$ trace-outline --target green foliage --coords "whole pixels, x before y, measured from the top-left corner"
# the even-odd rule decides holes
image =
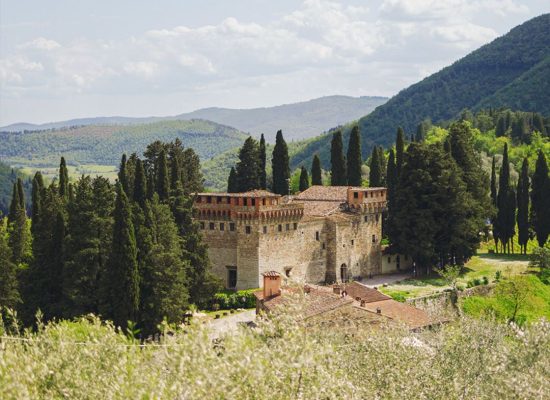
[[[313,158],[311,169],[311,175],[312,185],[321,185],[323,184],[322,179],[322,173],[320,161],[319,157],[316,153]]]
[[[259,171],[260,189],[267,189],[267,185],[266,162],[266,144],[265,139],[262,133],[259,144]]]
[[[244,192],[260,188],[259,163],[259,149],[258,142],[250,136],[245,141],[242,148],[239,151],[239,160],[236,165],[235,170],[235,184],[236,182],[235,192]]]
[[[383,181],[381,166],[382,160],[380,160],[379,155],[380,153],[376,145],[373,149],[370,159],[369,168],[370,166],[369,175],[369,187],[382,187],[383,185],[382,181]]]
[[[6,222],[3,218],[0,222],[0,321],[2,320],[2,316],[5,308],[15,309],[21,302],[21,298],[19,288],[19,283],[17,277],[17,265],[12,260],[12,252],[8,244],[6,226]]]
[[[309,188],[309,179],[307,171],[308,170],[304,167],[301,168],[301,169],[299,181],[299,191],[301,192]]]
[[[540,150],[538,156],[535,170],[532,181],[532,190],[531,194],[532,208],[531,222],[535,232],[539,246],[543,247],[550,233],[550,208],[548,205],[548,201],[550,198],[550,180],[549,171],[546,158],[542,150]]]
[[[256,298],[253,293],[259,289],[246,289],[248,290],[232,291],[225,291],[214,294],[213,304],[219,305],[219,309],[225,310],[229,309],[248,308],[254,308],[256,305]]]
[[[361,186],[362,182],[361,168],[362,164],[361,148],[359,128],[355,125],[352,129],[349,140],[346,161],[347,159],[347,165],[348,185],[355,186]]]

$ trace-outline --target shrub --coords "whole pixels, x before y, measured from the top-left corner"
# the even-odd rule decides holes
[[[489,284],[489,280],[488,277],[484,276],[482,279],[482,283],[483,285],[487,285]]]
[[[502,272],[499,270],[498,269],[495,273],[495,281],[497,282],[501,280],[502,276]]]
[[[219,309],[225,310],[241,308],[254,308],[256,304],[256,298],[253,293],[259,289],[247,289],[249,290],[231,291],[226,291],[214,294],[214,304],[219,304]]]

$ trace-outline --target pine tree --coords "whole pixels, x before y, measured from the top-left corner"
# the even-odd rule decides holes
[[[228,185],[227,189],[228,193],[237,193],[238,191],[238,185],[236,172],[234,167],[231,167],[230,173],[228,179]]]
[[[267,185],[266,164],[266,144],[264,134],[261,135],[259,146],[259,169],[260,189],[267,189]]]
[[[17,265],[12,260],[13,256],[7,241],[7,233],[4,228],[3,222],[0,226],[0,322],[2,319],[2,312],[4,307],[15,310],[21,302],[21,298],[19,290],[19,283],[17,277]]]
[[[173,210],[176,224],[179,229],[179,233],[182,239],[183,258],[189,263],[188,276],[188,289],[190,297],[190,301],[200,307],[205,307],[212,298],[215,292],[221,287],[221,283],[211,272],[207,246],[203,241],[198,222],[193,219],[193,199],[180,192],[176,199]]]
[[[185,194],[195,193],[204,191],[204,180],[201,169],[200,158],[192,148],[186,148],[183,152],[182,157],[182,161],[180,162],[183,188]]]
[[[136,162],[135,173],[133,196],[133,201],[138,204],[141,208],[145,208],[145,203],[147,199],[147,184],[146,179],[145,172],[142,160],[138,158]]]
[[[404,132],[403,130],[400,126],[397,131],[396,144],[396,170],[398,179],[399,179],[403,165],[403,160],[405,148],[405,141]]]
[[[550,208],[548,204],[550,197],[550,182],[549,171],[546,158],[542,150],[539,150],[538,157],[536,162],[535,171],[533,175],[532,182],[531,200],[532,204],[531,224],[535,232],[539,246],[543,248],[550,234]]]
[[[307,169],[303,166],[302,165],[301,170],[299,182],[299,191],[301,192],[309,188],[309,179]]]
[[[259,149],[258,142],[250,136],[245,141],[239,152],[239,160],[236,165],[235,171],[236,175],[236,184],[238,192],[244,192],[260,188],[259,173]]]
[[[312,164],[311,171],[312,185],[322,185],[322,176],[321,165],[320,160],[318,154],[314,154]]]
[[[161,202],[165,202],[169,199],[170,189],[168,167],[166,152],[162,150],[158,158],[158,163],[156,166],[156,175],[155,179],[156,185],[155,190],[158,195]]]
[[[347,155],[347,162],[348,184],[352,186],[361,186],[362,182],[361,167],[362,165],[361,148],[359,129],[356,124],[352,129],[349,140]]]
[[[281,129],[276,133],[276,141],[272,156],[273,186],[273,193],[283,195],[289,194],[290,178],[290,173],[288,149],[287,145],[283,137]]]
[[[68,199],[69,195],[69,181],[68,172],[66,164],[64,157],[61,157],[59,172],[59,194],[61,198]]]
[[[380,167],[379,152],[376,146],[372,150],[369,167],[370,167],[369,176],[369,187],[382,187],[382,179]]]
[[[517,215],[518,237],[518,242],[524,255],[527,254],[527,243],[529,239],[529,182],[528,159],[524,157],[517,187],[517,209],[518,207]]]
[[[331,143],[331,186],[347,186],[347,179],[346,162],[343,151],[342,132],[337,130],[333,135]]]
[[[118,180],[122,186],[122,187],[125,192],[125,193],[129,193],[129,189],[128,178],[126,170],[127,162],[127,158],[126,154],[123,154],[121,160],[119,168],[118,176]]]
[[[175,193],[178,187],[182,182],[182,173],[179,158],[176,153],[171,155],[169,165],[170,163],[170,190],[172,194],[176,194]]]
[[[102,281],[103,302],[101,310],[104,317],[112,320],[116,326],[126,328],[128,321],[137,321],[139,304],[139,279],[136,242],[131,208],[127,198],[119,183],[116,190],[117,194],[114,212],[113,241],[107,269]]]

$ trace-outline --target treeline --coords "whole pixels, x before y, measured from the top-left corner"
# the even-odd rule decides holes
[[[203,190],[199,159],[192,149],[184,148],[178,139],[170,143],[154,142],[147,147],[142,160],[135,154],[122,156],[117,183],[113,185],[105,178],[84,176],[70,184],[65,159],[61,159],[58,180],[46,186],[40,173],[35,174],[32,184],[32,204],[30,221],[26,215],[21,180],[15,185],[9,215],[3,224],[0,239],[0,305],[19,310],[26,324],[31,325],[38,309],[46,320],[70,318],[89,313],[97,314],[124,328],[132,321],[131,329],[139,328],[143,334],[152,334],[164,319],[171,324],[181,322],[190,303],[205,306],[220,284],[210,273],[206,247],[201,238],[199,228],[193,220],[193,199],[190,193]]]

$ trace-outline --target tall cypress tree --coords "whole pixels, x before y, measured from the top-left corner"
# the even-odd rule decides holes
[[[302,165],[301,170],[299,182],[299,191],[301,192],[309,188],[309,179],[307,169],[303,166]]]
[[[346,162],[343,151],[342,132],[338,130],[333,135],[331,143],[331,186],[347,186],[347,179]]]
[[[45,315],[46,319],[58,318],[62,316],[64,307],[63,278],[64,268],[65,250],[66,226],[65,216],[62,210],[59,210],[56,216],[51,243],[51,252],[49,286],[49,313]]]
[[[236,172],[234,167],[231,167],[230,173],[228,179],[228,184],[227,189],[228,193],[237,193],[238,191],[238,185]]]
[[[386,185],[386,162],[385,157],[384,150],[382,146],[377,146],[379,165],[380,165],[381,177],[381,185],[384,186]]]
[[[8,224],[12,223],[16,218],[18,210],[20,210],[21,206],[20,207],[19,192],[18,194],[19,188],[16,182],[14,182],[12,186],[12,195],[10,203],[9,211],[8,216]]]
[[[517,206],[518,210],[517,214],[518,236],[518,242],[524,255],[527,254],[527,243],[529,239],[529,182],[528,159],[524,158],[520,175],[517,187]]]
[[[126,170],[127,164],[127,158],[126,154],[123,154],[121,160],[119,168],[118,177],[118,179],[125,193],[129,193],[129,189],[128,178]]]
[[[160,202],[165,202],[169,199],[170,189],[168,167],[166,152],[162,149],[158,158],[156,169],[156,192],[159,196]]]
[[[312,185],[322,185],[322,173],[320,160],[318,154],[315,154],[312,161],[311,173],[312,181]]]
[[[266,163],[266,145],[265,141],[264,134],[261,134],[259,145],[259,171],[260,189],[267,189]]]
[[[397,188],[398,181],[397,176],[397,170],[395,162],[395,154],[393,149],[391,149],[389,155],[387,166],[387,214],[385,220],[384,233],[388,238],[392,244],[396,243],[396,235],[394,227],[395,223],[393,218],[394,210],[395,196]]]
[[[549,171],[546,158],[542,150],[539,150],[538,157],[536,162],[535,171],[533,175],[532,182],[531,200],[532,204],[531,224],[535,232],[539,246],[543,248],[550,234],[550,207],[547,205],[550,198],[550,182]]]
[[[362,163],[360,138],[359,129],[356,124],[352,129],[349,140],[347,155],[347,160],[348,184],[352,186],[361,186],[362,182],[361,169]]]
[[[492,159],[491,181],[490,185],[491,195],[492,210],[491,211],[491,219],[493,234],[493,239],[495,243],[495,247],[498,252],[499,233],[498,232],[498,220],[497,216],[498,204],[497,198],[498,194],[497,188],[496,165],[496,159],[494,155]]]
[[[19,288],[19,283],[17,277],[17,265],[12,260],[12,252],[8,245],[6,232],[3,224],[0,224],[0,320],[2,320],[3,307],[14,309],[21,303],[21,298]]]
[[[238,192],[244,192],[260,188],[259,165],[259,149],[258,142],[250,136],[245,141],[239,152],[239,160],[236,165],[235,171],[236,175],[237,189]]]
[[[372,150],[370,161],[369,182],[369,187],[382,187],[382,178],[381,173],[379,156],[379,152],[376,146]]]
[[[145,206],[145,202],[147,199],[147,184],[146,179],[145,172],[142,160],[138,158],[136,161],[135,174],[133,196],[133,201],[136,203],[142,208]]]
[[[289,185],[290,173],[288,149],[281,130],[279,130],[276,135],[276,141],[272,156],[273,186],[273,193],[284,195],[289,194]]]
[[[400,126],[397,130],[396,143],[396,155],[395,153],[396,161],[396,167],[397,177],[399,178],[401,174],[401,171],[403,166],[403,162],[405,147],[405,137],[403,129]]]
[[[61,157],[59,172],[59,194],[61,198],[68,199],[69,195],[69,182],[68,171],[64,157]]]
[[[31,233],[34,235],[36,232],[36,227],[40,225],[41,212],[42,205],[41,205],[44,188],[44,184],[42,175],[40,172],[36,172],[33,178],[32,185],[32,190],[31,194],[32,200],[31,219],[32,223],[31,228]]]
[[[23,260],[27,251],[28,237],[25,208],[20,204],[25,201],[21,193],[22,189],[21,179],[19,177],[13,187],[12,197],[8,219],[9,245],[12,252],[12,261],[16,264],[20,264]]]
[[[120,184],[118,184],[114,213],[113,240],[107,269],[102,281],[103,294],[102,314],[113,321],[116,326],[126,327],[128,321],[137,321],[139,304],[139,279],[136,242],[131,208],[127,198]]]
[[[515,216],[515,198],[513,204],[512,203],[511,198],[512,198],[511,194],[513,191],[510,186],[510,175],[508,157],[508,150],[507,145],[505,142],[503,156],[503,161],[500,172],[499,181],[499,189],[497,197],[497,204],[498,208],[497,217],[497,221],[499,236],[501,242],[504,250],[510,252],[509,243],[510,239],[514,236],[515,230],[515,218],[509,218],[514,211]],[[514,207],[513,211],[511,210],[512,205]]]
[[[20,208],[26,213],[26,205],[24,189],[22,179],[20,178],[17,179],[18,193],[18,199]]]

